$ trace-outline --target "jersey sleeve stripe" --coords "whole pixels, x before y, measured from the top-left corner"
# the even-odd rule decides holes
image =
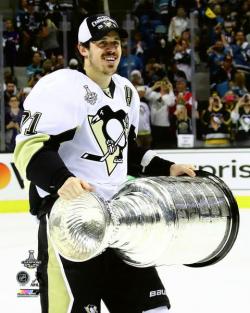
[[[50,138],[50,136],[46,134],[41,134],[31,137],[26,140],[17,143],[14,153],[14,162],[22,178],[26,178],[26,169],[30,161],[34,154],[38,151],[44,146],[44,142],[48,141]]]

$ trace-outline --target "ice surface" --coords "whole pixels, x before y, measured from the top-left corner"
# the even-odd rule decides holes
[[[158,269],[164,283],[172,305],[171,313],[250,313],[250,308],[249,293],[250,287],[250,209],[245,209],[240,211],[241,219],[239,235],[235,244],[231,251],[223,260],[216,264],[209,267],[201,268],[191,268],[180,265],[176,266],[165,266]],[[39,297],[30,298],[24,297],[17,297],[17,292],[20,287],[16,279],[17,272],[25,269],[21,262],[27,258],[30,250],[35,250],[35,257],[37,253],[36,241],[38,225],[34,217],[26,213],[20,213],[18,214],[0,214],[0,247],[1,251],[0,264],[0,275],[1,279],[0,284],[1,313],[40,313]],[[108,313],[105,307],[101,313]]]

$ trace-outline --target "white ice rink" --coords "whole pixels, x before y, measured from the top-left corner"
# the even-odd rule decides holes
[[[165,285],[172,305],[171,313],[250,313],[250,307],[250,209],[245,209],[240,211],[241,220],[239,234],[236,243],[228,255],[220,262],[212,266],[198,269],[181,266],[170,266],[158,268]],[[21,270],[25,270],[22,261],[27,259],[29,250],[35,250],[35,257],[37,253],[36,240],[37,223],[34,218],[27,213],[21,213],[17,214],[0,214],[0,247],[1,251],[0,264],[0,293],[1,313],[40,313],[39,298],[17,297],[17,292],[20,287],[16,279],[17,273]],[[108,313],[104,307],[103,313]]]

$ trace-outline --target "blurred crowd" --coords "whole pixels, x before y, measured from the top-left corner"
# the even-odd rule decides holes
[[[122,57],[118,70],[119,74],[128,78],[137,89],[141,100],[138,140],[138,144],[146,148],[164,149],[178,146],[178,136],[192,135],[194,119],[197,139],[205,146],[227,146],[250,142],[250,0],[196,0],[192,1],[170,0],[135,0],[131,9],[132,27],[131,39],[122,43]],[[5,70],[4,74],[5,84],[4,89],[6,136],[6,151],[13,151],[15,144],[15,135],[19,133],[24,100],[39,79],[50,72],[66,67],[78,70],[78,61],[75,55],[77,20],[81,20],[94,9],[94,1],[86,1],[78,2],[50,0],[20,0],[19,8],[12,17],[4,20],[4,60]],[[192,66],[198,67],[202,65],[210,74],[210,96],[207,101],[194,99],[192,95]],[[64,61],[62,34],[62,23],[64,14],[68,17],[70,37],[68,59]],[[21,89],[14,71],[18,65],[26,68],[26,86]],[[195,32],[190,28],[195,21]]]

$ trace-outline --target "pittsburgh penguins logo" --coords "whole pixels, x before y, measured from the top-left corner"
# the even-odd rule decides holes
[[[83,153],[82,158],[94,161],[101,162],[106,162],[107,170],[110,175],[118,164],[123,162],[123,151],[127,144],[128,122],[128,116],[123,110],[119,110],[114,113],[109,106],[105,106],[100,109],[97,112],[94,116],[88,116],[89,124],[94,135],[102,152],[102,155],[97,155],[89,153]]]
[[[109,28],[113,26],[114,27],[116,26],[111,22],[109,21],[105,21],[104,23],[105,27],[108,27]]]

